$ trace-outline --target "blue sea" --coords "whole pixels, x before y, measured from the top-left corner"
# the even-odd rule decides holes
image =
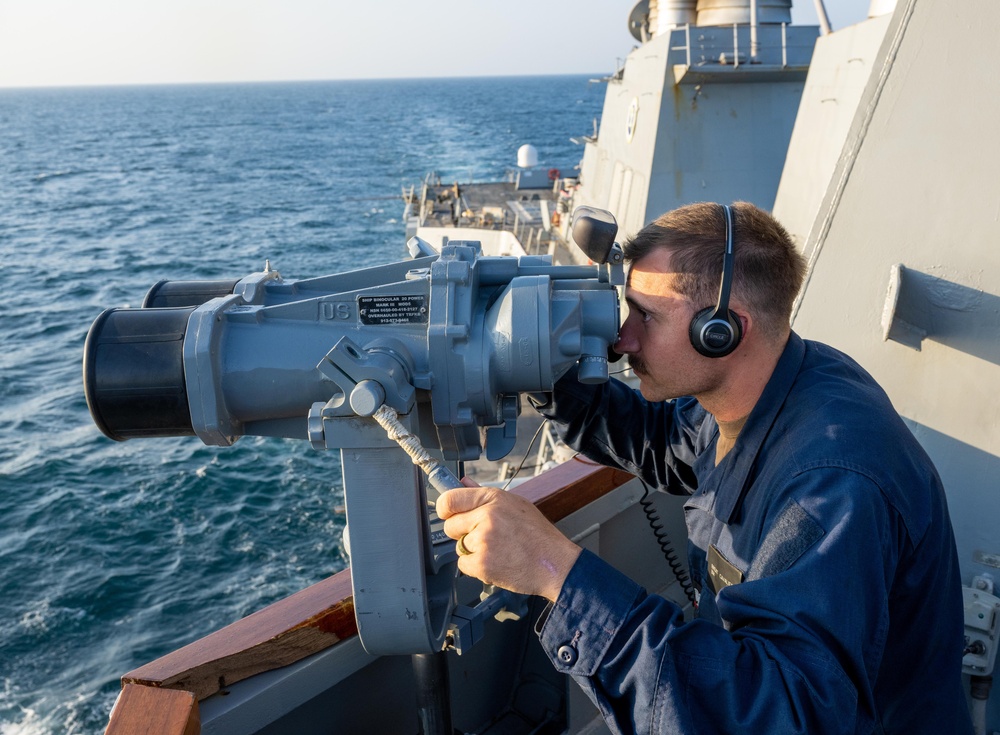
[[[344,568],[340,547],[342,488],[337,453],[314,451],[306,442],[246,437],[230,448],[207,447],[194,437],[113,442],[99,433],[88,413],[81,382],[82,346],[92,321],[108,306],[139,306],[148,287],[160,279],[238,278],[262,269],[266,258],[287,279],[307,278],[405,258],[402,191],[434,170],[445,180],[493,180],[515,165],[519,145],[535,144],[542,165],[566,169],[578,163],[583,151],[568,139],[590,133],[603,104],[604,88],[581,76],[551,77],[13,90],[0,90],[0,321],[3,331],[0,370],[0,735],[102,733],[123,674]]]

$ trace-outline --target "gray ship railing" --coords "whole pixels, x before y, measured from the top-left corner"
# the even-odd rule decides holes
[[[716,65],[735,69],[747,64],[761,64],[783,68],[798,65],[797,57],[805,53],[807,62],[813,45],[789,44],[787,23],[776,25],[762,25],[756,28],[743,24],[733,24],[730,31],[724,26],[711,27],[684,25],[683,30],[684,46],[671,46],[672,51],[684,51],[686,66]],[[692,30],[699,35],[695,39],[696,43],[692,43]]]

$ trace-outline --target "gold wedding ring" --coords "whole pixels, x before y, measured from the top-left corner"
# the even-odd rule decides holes
[[[466,547],[464,543],[465,539],[468,534],[463,534],[458,540],[456,544],[456,550],[459,555],[470,555],[472,552]]]

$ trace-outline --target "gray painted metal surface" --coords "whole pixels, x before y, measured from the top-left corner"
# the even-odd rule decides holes
[[[875,67],[876,56],[881,46],[891,16],[883,15],[818,38],[811,66],[797,114],[774,203],[773,214],[786,228],[800,247],[805,242],[837,164],[864,90]]]
[[[750,31],[745,26],[721,28],[685,27],[655,38],[629,54],[621,74],[610,78],[598,137],[587,141],[574,206],[589,205],[611,210],[627,235],[635,232],[660,214],[679,205],[703,200],[730,201],[742,198],[769,210],[772,206],[817,32],[816,27],[761,26],[759,59],[750,64]]]
[[[996,28],[1000,26],[1000,4],[987,0],[956,4],[942,0],[900,0],[894,13],[804,247],[811,269],[794,318],[794,328],[804,336],[825,341],[849,353],[876,377],[937,466],[946,488],[965,583],[983,575],[997,575],[1000,555],[1000,403],[996,389],[1000,382],[1000,188],[997,175],[1000,140],[994,133],[1000,114],[1000,92],[992,56]],[[996,695],[989,700],[988,732],[1000,724],[1000,706]],[[960,70],[950,61],[961,59]]]

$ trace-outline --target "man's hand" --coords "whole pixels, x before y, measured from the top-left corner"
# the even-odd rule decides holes
[[[533,504],[521,497],[498,489],[479,486],[467,478],[463,478],[466,487],[447,491],[437,499],[437,514],[445,520],[444,531],[449,537],[462,540],[462,546],[469,552],[459,556],[458,567],[463,573],[514,592],[539,595],[554,602],[581,550],[548,521]]]

